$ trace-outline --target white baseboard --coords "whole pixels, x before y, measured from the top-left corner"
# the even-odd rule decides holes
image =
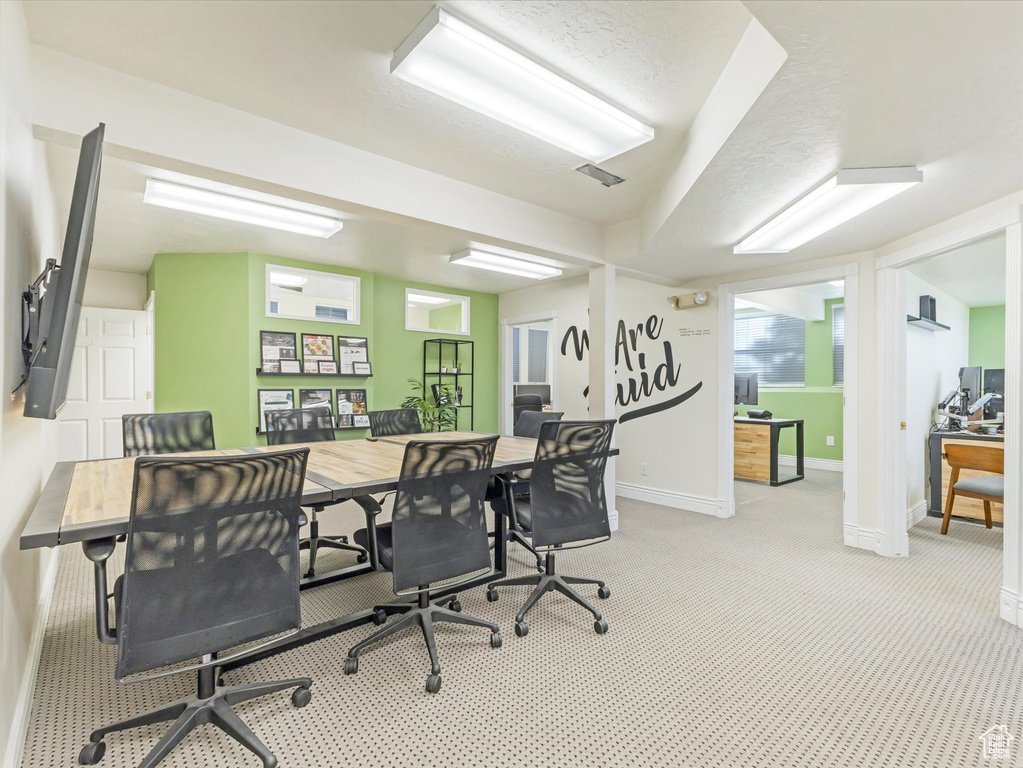
[[[626,483],[618,482],[616,486],[616,492],[619,496],[684,510],[720,517],[724,517],[725,504],[723,500],[719,500],[707,497],[701,497]]]
[[[1000,615],[1002,619],[1018,627],[1023,627],[1023,595],[1014,592],[1002,586],[1000,593]]]
[[[843,531],[843,539],[845,544],[852,547],[865,549],[880,554],[882,546],[882,541],[883,537],[880,531],[861,528],[855,526],[845,525]]]
[[[910,529],[922,520],[927,517],[927,512],[928,506],[926,500],[922,500],[907,510],[907,530]]]
[[[21,764],[25,740],[31,712],[33,695],[39,666],[42,645],[59,562],[59,548],[53,548],[43,580],[27,659],[28,668],[22,679],[14,709],[9,736],[7,751],[3,761],[3,768],[17,768]]]
[[[843,461],[804,457],[804,469],[810,469],[839,472],[843,472]],[[779,466],[796,466],[796,456],[779,454],[778,459]]]

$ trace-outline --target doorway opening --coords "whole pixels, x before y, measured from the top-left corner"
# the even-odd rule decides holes
[[[525,406],[547,410],[556,410],[557,392],[554,354],[557,341],[557,315],[546,315],[508,319],[502,323],[501,350],[501,425],[503,434],[513,434],[516,415]]]

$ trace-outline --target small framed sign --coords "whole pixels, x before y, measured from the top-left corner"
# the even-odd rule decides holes
[[[368,414],[357,414],[353,416],[353,428],[370,428],[370,419]]]
[[[314,360],[303,360],[303,372],[308,374],[309,372],[314,374],[319,373],[319,365],[318,361]]]
[[[319,361],[319,374],[337,374],[337,363],[334,361]]]
[[[366,418],[364,426],[368,426],[368,415],[366,389],[336,389],[337,423],[339,428],[354,428],[360,426],[356,421],[361,416]]]
[[[280,373],[280,361],[276,361],[264,360],[262,363],[262,367],[261,369],[263,373]]]
[[[274,363],[285,360],[297,360],[296,349],[296,334],[291,332],[271,331],[260,331],[260,341],[262,368],[266,372],[268,363]]]
[[[354,366],[359,363],[368,364],[368,339],[364,337],[337,336],[339,371],[343,374],[356,374]]]
[[[294,408],[294,389],[259,389],[257,394],[258,400],[259,429],[264,432],[271,430],[266,417],[268,413],[275,410],[286,410]]]
[[[372,372],[371,363],[367,362],[357,362],[353,364],[353,374],[361,376],[372,376]]]
[[[308,334],[302,333],[302,342],[303,358],[305,361],[316,360],[323,360],[334,361],[334,337],[325,335]]]
[[[280,360],[280,373],[287,373],[296,374],[301,373],[301,365],[299,360]]]

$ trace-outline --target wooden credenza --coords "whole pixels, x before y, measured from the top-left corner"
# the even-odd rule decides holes
[[[803,421],[796,419],[762,419],[734,418],[734,474],[736,478],[768,483],[775,486],[803,479],[804,474],[803,443]],[[783,477],[779,476],[778,449],[780,430],[790,426],[796,430],[796,471],[794,475]]]
[[[934,517],[942,517],[944,504],[947,496],[952,471],[944,457],[944,446],[950,444],[982,444],[997,448],[1004,448],[1004,435],[984,435],[966,432],[932,432],[929,438],[929,473],[930,499],[928,515]],[[952,511],[953,517],[969,519],[984,520],[983,501],[957,495]],[[993,522],[1001,524],[1004,520],[1003,505],[996,502],[991,505]],[[963,469],[960,473],[960,480],[991,474],[974,470]]]

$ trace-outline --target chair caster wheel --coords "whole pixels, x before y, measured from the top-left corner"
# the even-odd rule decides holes
[[[525,637],[528,633],[529,629],[529,625],[525,621],[515,622],[515,632],[518,637]]]
[[[546,570],[546,566],[544,562],[542,561],[538,561],[536,567],[538,572],[543,572]]]
[[[492,632],[490,642],[491,647],[496,649],[502,647],[502,637],[499,631],[497,632]]]
[[[461,603],[457,599],[450,601],[449,606],[450,610],[457,612],[461,612],[462,608]]]
[[[496,602],[498,599],[498,595],[497,591],[489,587],[486,593],[486,598],[488,602]]]
[[[305,707],[311,700],[311,691],[306,688],[298,688],[293,693],[291,698],[293,706],[297,708]]]
[[[611,595],[610,589],[605,586],[601,586],[598,590],[598,597],[601,599],[608,599]]]
[[[350,656],[346,658],[344,672],[347,675],[357,674],[359,665],[358,658]]]
[[[426,691],[430,693],[437,693],[441,687],[441,679],[440,675],[431,675],[427,677],[426,687]]]
[[[379,626],[384,624],[387,620],[387,615],[385,611],[381,610],[378,610],[373,613],[372,620],[375,625]]]
[[[594,626],[595,632],[598,634],[603,634],[607,632],[609,628],[607,621],[603,619],[595,621]]]
[[[84,765],[96,765],[104,757],[106,745],[104,741],[90,742],[85,745],[80,752],[78,759],[79,764]]]
[[[368,562],[368,555],[364,553],[360,553],[357,557],[357,563],[362,564]]]

